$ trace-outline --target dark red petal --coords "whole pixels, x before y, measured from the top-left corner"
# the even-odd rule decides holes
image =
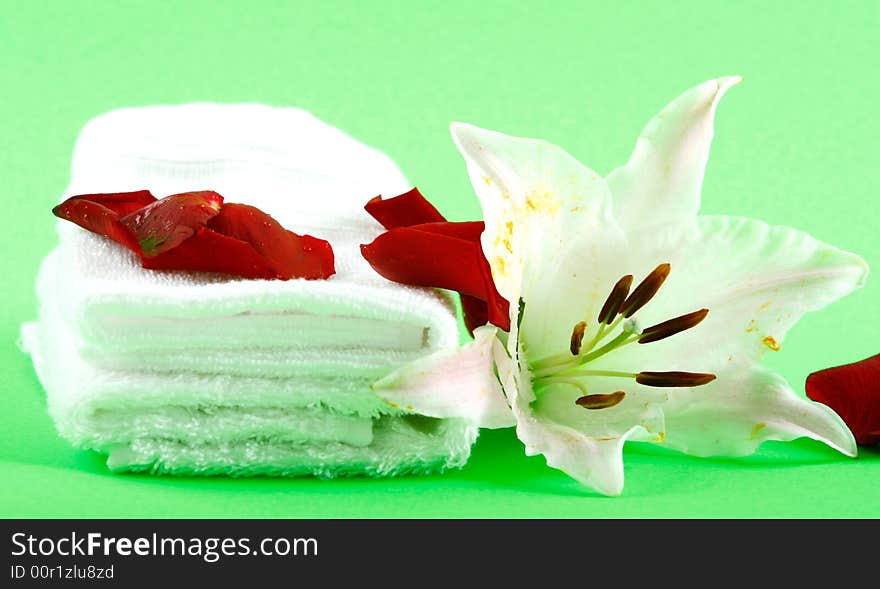
[[[429,230],[425,230],[419,226],[394,228],[380,235],[370,244],[360,246],[363,256],[379,274],[390,280],[411,285],[443,288],[481,299],[488,303],[488,321],[509,331],[509,305],[497,291],[491,276],[491,272],[478,241],[464,239],[438,231],[435,223]]]
[[[435,222],[418,225],[411,228],[473,241],[479,244],[480,237],[485,228],[484,221],[476,222]],[[487,301],[461,293],[460,297],[464,322],[468,331],[472,336],[475,329],[489,322]],[[509,306],[503,306],[507,303],[494,289],[494,281],[491,296],[497,297],[498,301],[503,301],[501,311],[507,317],[509,312]],[[506,327],[509,329],[509,319]]]
[[[305,234],[301,236],[288,230],[291,236],[299,241],[303,256],[298,272],[293,276],[309,279],[326,279],[335,274],[335,259],[331,244],[326,240]]]
[[[92,232],[106,237],[120,244],[136,253],[140,254],[140,247],[137,240],[127,227],[120,222],[118,214],[111,209],[97,202],[77,197],[71,197],[52,209],[53,213],[58,217],[72,222]]]
[[[387,229],[429,223],[446,221],[445,217],[438,212],[436,208],[421,195],[416,187],[411,190],[398,196],[385,200],[380,196],[375,197],[368,202],[365,207],[366,211]]]
[[[154,256],[142,258],[142,264],[144,268],[159,270],[187,270],[226,273],[247,278],[271,279],[276,277],[276,273],[270,262],[256,251],[249,243],[224,235],[210,229],[203,228],[174,248]]]
[[[334,258],[331,246],[327,241],[306,235],[301,236],[287,230],[271,216],[255,207],[242,204],[231,203],[223,205],[218,214],[208,221],[209,228],[222,234],[248,243],[262,256],[267,259],[280,279],[286,280],[291,278],[326,279],[334,274]]]
[[[480,221],[474,222],[434,222],[411,226],[410,228],[433,233],[466,240],[479,243],[481,235],[485,228],[484,222]]]
[[[102,205],[112,210],[121,217],[129,214],[137,210],[145,207],[151,204],[157,200],[147,189],[138,191],[117,193],[102,193],[78,195],[72,198],[91,201]]]
[[[484,325],[489,322],[488,313],[488,306],[486,302],[478,298],[466,295],[460,295],[461,304],[464,323],[468,331],[472,336],[475,329]]]
[[[195,191],[168,196],[130,213],[120,218],[120,222],[132,231],[139,243],[143,257],[152,257],[176,247],[206,225],[207,221],[219,212],[223,202],[223,197],[214,191]]]
[[[806,393],[809,398],[827,405],[837,412],[852,431],[859,445],[870,446],[880,443],[880,354],[855,363],[826,369],[809,375],[806,382]]]

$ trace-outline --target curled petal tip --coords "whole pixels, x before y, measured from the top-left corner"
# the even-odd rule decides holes
[[[456,121],[450,122],[450,132],[456,143],[458,143],[463,140],[466,136],[478,128],[472,124]]]
[[[740,83],[743,81],[743,77],[740,75],[733,75],[727,76],[720,77],[717,81],[720,89],[724,88],[725,89],[731,87]]]

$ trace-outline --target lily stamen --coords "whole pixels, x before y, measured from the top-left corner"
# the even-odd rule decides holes
[[[578,381],[579,377],[598,376],[632,378],[642,385],[656,387],[695,387],[707,384],[716,378],[715,374],[672,371],[666,372],[644,371],[636,373],[583,369],[584,366],[603,356],[630,344],[637,342],[641,344],[659,341],[695,327],[705,319],[709,311],[705,308],[673,318],[640,330],[635,320],[630,318],[654,297],[670,273],[670,263],[659,264],[630,294],[632,275],[625,275],[615,284],[598,315],[598,327],[595,335],[587,346],[583,345],[587,322],[581,321],[574,325],[569,344],[569,354],[556,354],[541,359],[531,364],[533,383],[536,391],[553,384],[565,384],[576,387],[585,394],[577,401],[580,406],[595,404],[597,408],[603,408],[605,403],[615,399],[615,406],[622,398],[622,391],[619,399],[613,395],[588,395],[585,386]],[[594,349],[609,333],[613,333],[622,322],[622,329],[615,337],[600,347]]]
[[[617,316],[621,307],[627,298],[632,283],[634,279],[632,275],[626,275],[619,280],[614,286],[600,311],[597,319],[599,323],[611,324],[613,319]]]
[[[625,398],[625,391],[617,391],[609,394],[595,394],[582,396],[575,401],[577,405],[590,410],[595,410],[609,408],[617,405]]]
[[[574,326],[571,337],[570,344],[570,351],[573,356],[577,356],[580,352],[587,324],[586,321],[581,321]]]
[[[661,387],[692,387],[701,386],[710,383],[716,379],[716,375],[708,373],[695,373],[675,371],[665,372],[648,372],[644,371],[639,373],[635,377],[637,382],[646,386]]]
[[[710,311],[705,308],[700,310],[680,316],[644,329],[638,340],[640,344],[644,344],[659,341],[694,327],[704,320]]]
[[[671,270],[671,265],[666,262],[657,266],[633,291],[624,302],[621,308],[620,312],[625,318],[629,318],[651,300],[656,294],[668,276]]]

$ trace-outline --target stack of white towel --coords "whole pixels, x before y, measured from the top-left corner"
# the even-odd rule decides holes
[[[450,300],[439,292],[394,284],[378,276],[360,256],[358,245],[372,240],[382,228],[363,211],[363,204],[375,194],[394,195],[408,190],[408,183],[392,160],[300,110],[260,106],[196,104],[115,111],[91,121],[82,132],[74,154],[72,182],[65,195],[150,189],[156,197],[192,190],[216,190],[229,201],[256,205],[293,231],[329,240],[334,250],[337,274],[327,280],[263,281],[200,273],[143,270],[133,253],[66,221],[59,222],[60,245],[45,258],[38,277],[39,321],[23,326],[22,338],[48,395],[49,410],[60,433],[74,444],[107,453],[109,468],[190,474],[342,475],[355,474],[385,475],[433,471],[465,463],[477,430],[457,420],[438,420],[403,414],[375,396],[369,385],[403,363],[457,342],[457,325]]]

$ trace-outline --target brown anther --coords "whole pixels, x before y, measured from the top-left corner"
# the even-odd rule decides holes
[[[696,373],[671,371],[669,372],[641,372],[636,375],[636,381],[641,384],[654,387],[692,387],[701,386],[709,383],[716,379],[716,375],[705,373]]]
[[[641,344],[655,342],[669,337],[692,328],[702,322],[708,314],[709,310],[705,308],[694,312],[680,316],[644,329],[638,341]]]
[[[571,337],[570,346],[570,351],[573,356],[577,356],[581,349],[587,324],[586,321],[581,321],[574,326]]]
[[[626,299],[633,280],[633,275],[626,275],[619,280],[614,286],[600,311],[598,318],[599,324],[603,323],[610,324],[618,314],[622,304]]]
[[[629,318],[651,300],[656,294],[670,273],[671,267],[669,263],[665,263],[657,266],[633,291],[626,299],[621,307],[620,312],[625,318]]]
[[[576,404],[586,409],[593,410],[603,409],[612,407],[618,404],[625,398],[625,391],[618,391],[608,394],[593,394],[580,397],[576,400]]]

